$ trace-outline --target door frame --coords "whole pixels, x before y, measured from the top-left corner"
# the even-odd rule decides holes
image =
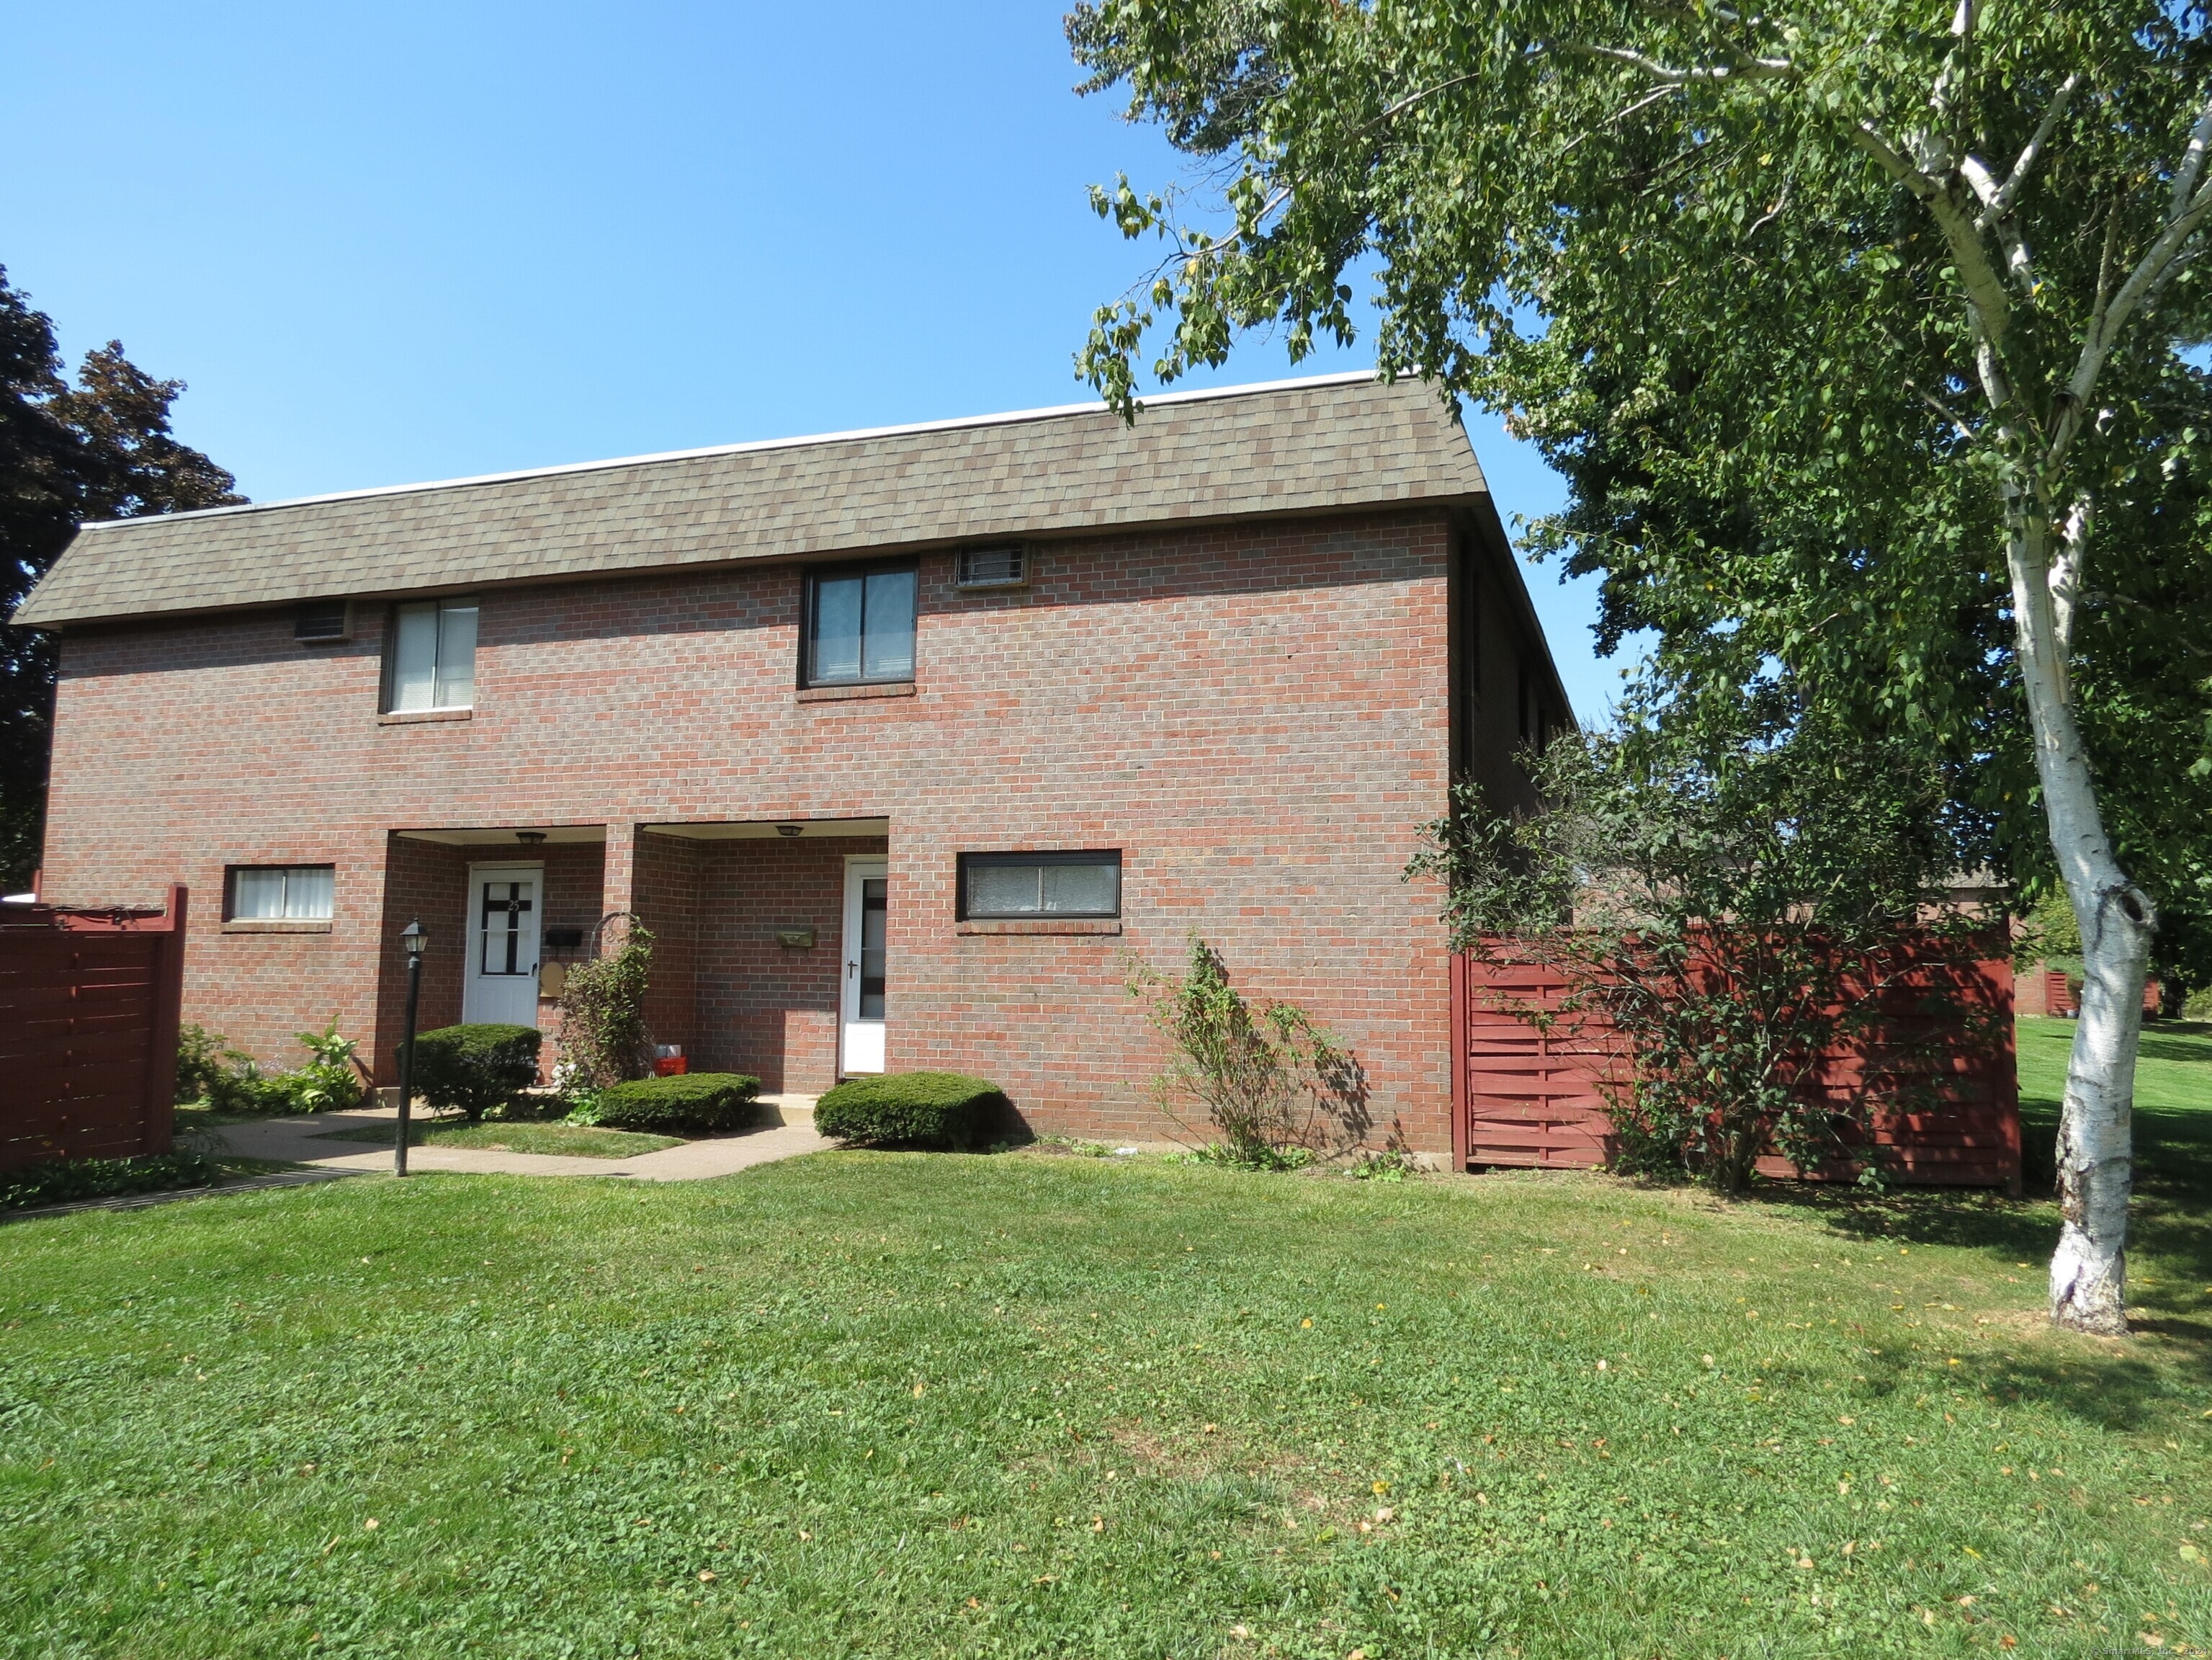
[[[885,880],[888,898],[889,854],[884,854],[845,855],[844,888],[841,905],[836,1074],[841,1079],[848,1075],[848,1031],[854,1026],[877,1027],[878,1052],[887,1042],[888,994],[885,1020],[863,1021],[857,1013],[860,994],[859,957],[865,880],[878,876]],[[888,969],[888,905],[886,910],[886,964]],[[883,1068],[880,1063],[875,1072],[851,1075],[878,1075]]]
[[[506,872],[526,873],[534,878],[536,885],[532,913],[538,961],[532,964],[527,980],[531,987],[530,1018],[519,1024],[537,1025],[538,970],[543,964],[545,894],[544,864],[540,860],[504,859],[470,862],[467,866],[463,929],[462,1018],[465,1023],[470,1018],[470,994],[478,979],[477,954],[480,887],[484,873]]]

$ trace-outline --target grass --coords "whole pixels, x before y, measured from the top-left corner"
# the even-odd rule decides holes
[[[708,1183],[653,1186],[488,1177],[375,1178],[12,1225],[0,1296],[0,1655],[1348,1657],[1805,1656],[2150,1653],[2212,1649],[2212,1293],[2201,1187],[2146,1224],[2136,1260],[2149,1333],[2124,1344],[2057,1335],[2040,1318],[2049,1201],[1923,1195],[1877,1201],[1785,1193],[1747,1205],[1549,1173],[1380,1184],[1122,1159],[833,1152]],[[2202,1126],[2185,1103],[2145,1111],[2146,1140]],[[2208,1062],[2175,1056],[2185,1091]]]
[[[410,1146],[434,1145],[526,1153],[622,1158],[645,1154],[682,1144],[682,1138],[555,1122],[482,1122],[416,1121],[410,1123]],[[387,1122],[332,1132],[321,1139],[391,1145],[395,1138],[396,1124]]]

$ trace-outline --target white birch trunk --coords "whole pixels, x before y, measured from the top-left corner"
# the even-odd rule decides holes
[[[2037,766],[2052,845],[2081,930],[2085,961],[2084,988],[2069,1067],[2057,1140],[2057,1177],[2063,1231],[2051,1264],[2050,1310],[2054,1323],[2084,1332],[2124,1335],[2125,1247],[2132,1169],[2132,1100],[2136,1049],[2154,911],[2118,866],[2102,824],[2091,769],[2072,708],[2066,663],[2068,635],[2051,589],[2051,527],[2030,508],[2014,518],[2008,550],[2020,664],[2033,726]]]

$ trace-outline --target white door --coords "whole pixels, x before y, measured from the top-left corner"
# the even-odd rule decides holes
[[[848,858],[843,930],[843,982],[841,1000],[840,1074],[880,1073],[884,1070],[888,863],[884,859]]]
[[[532,1026],[537,1024],[543,866],[539,865],[472,865],[470,868],[470,905],[465,933],[468,957],[464,984],[463,1020],[468,1023],[498,1023]]]

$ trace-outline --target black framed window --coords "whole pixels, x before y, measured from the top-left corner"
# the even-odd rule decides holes
[[[912,681],[915,672],[916,568],[910,564],[830,571],[809,575],[806,587],[801,684],[810,686]]]
[[[228,870],[225,920],[238,921],[329,921],[333,917],[334,866],[232,866]]]
[[[964,853],[958,855],[958,916],[961,921],[1058,917],[1117,918],[1121,915],[1121,852],[1092,850],[1075,852],[1015,853]]]

